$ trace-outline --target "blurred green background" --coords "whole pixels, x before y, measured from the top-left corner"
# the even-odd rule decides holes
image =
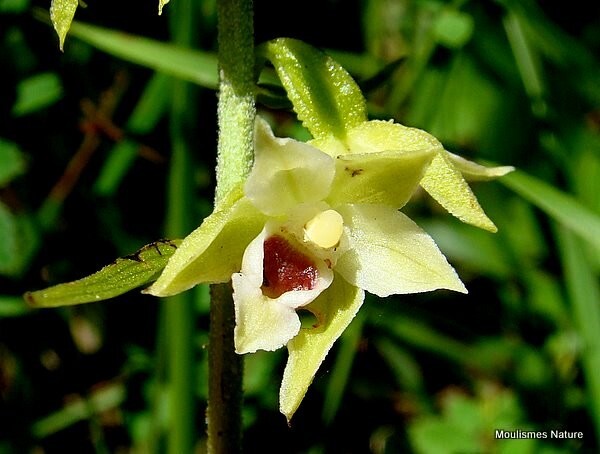
[[[325,360],[290,428],[277,408],[278,389],[285,360],[285,351],[245,356],[244,445],[246,452],[325,453],[592,453],[600,450],[600,62],[600,5],[596,2],[425,0],[312,0],[300,2],[255,1],[256,43],[280,36],[299,38],[328,51],[350,71],[366,93],[372,118],[387,118],[434,133],[449,150],[479,162],[516,166],[520,171],[493,183],[473,183],[473,189],[500,232],[493,235],[455,221],[421,193],[404,210],[435,238],[470,290],[467,296],[443,291],[382,299],[369,296],[362,311]],[[208,289],[202,286],[187,293],[192,334],[183,336],[168,309],[178,301],[163,301],[134,292],[106,302],[52,310],[29,310],[20,299],[23,292],[82,277],[156,239],[191,230],[211,211],[216,143],[216,0],[172,0],[159,18],[155,2],[109,0],[78,8],[76,20],[103,28],[73,27],[62,54],[46,14],[48,3],[35,0],[0,0],[0,376],[0,453],[127,453],[165,452],[170,435],[169,420],[174,413],[191,421],[196,452],[205,451]],[[276,134],[308,138],[265,71],[259,89],[259,112],[276,124]],[[185,367],[192,381],[193,400],[183,408],[168,390],[173,346],[187,345],[191,353]],[[548,439],[496,440],[495,429],[547,431]],[[113,33],[113,29],[200,51],[193,54]],[[550,439],[550,430],[583,431],[583,439]]]

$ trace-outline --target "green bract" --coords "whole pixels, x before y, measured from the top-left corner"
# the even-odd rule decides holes
[[[294,39],[280,38],[267,43],[256,51],[272,62],[285,88],[299,118],[315,138],[325,137],[331,134],[341,139],[345,138],[348,129],[359,124],[367,119],[366,104],[358,86],[345,69],[330,57],[307,44]]]
[[[238,353],[277,349],[287,344],[290,351],[290,359],[284,373],[280,403],[282,413],[291,418],[320,364],[336,339],[350,322],[362,303],[365,290],[381,296],[429,291],[441,288],[465,292],[465,287],[430,237],[407,217],[397,211],[409,199],[440,147],[437,141],[425,133],[389,123],[383,124],[395,130],[398,148],[384,144],[385,151],[334,157],[308,144],[274,137],[267,122],[259,118],[255,130],[255,162],[242,193],[234,191],[180,246],[157,281],[146,292],[159,296],[171,295],[201,282],[223,282],[232,279],[236,312],[235,342]],[[301,328],[297,308],[309,309],[315,316],[318,324],[311,328]],[[386,184],[394,189],[386,192]]]
[[[180,240],[160,240],[145,246],[136,252],[125,257],[120,258],[93,274],[76,281],[59,284],[45,289],[26,293],[24,297],[28,303],[34,307],[54,307],[79,304],[109,299],[141,286],[146,285],[155,280],[179,245]]]

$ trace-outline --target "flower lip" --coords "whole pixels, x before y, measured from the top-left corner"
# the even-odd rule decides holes
[[[317,284],[318,275],[318,271],[317,267],[309,257],[297,249],[285,238],[279,235],[273,235],[266,239],[263,244],[264,251],[263,268],[263,284],[261,288],[265,296],[274,299],[289,291],[313,290]]]

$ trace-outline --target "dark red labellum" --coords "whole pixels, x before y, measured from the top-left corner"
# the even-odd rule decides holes
[[[263,284],[262,289],[264,294],[271,298],[276,298],[287,291],[298,290],[310,290],[315,287],[318,275],[318,271],[316,266],[310,258],[295,248],[283,237],[278,235],[274,235],[266,239],[264,243]]]

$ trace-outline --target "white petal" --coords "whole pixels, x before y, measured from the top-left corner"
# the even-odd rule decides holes
[[[244,192],[257,208],[267,215],[274,216],[285,214],[298,204],[323,200],[329,193],[335,170],[334,160],[323,152],[307,144],[288,138],[275,138],[266,120],[257,117],[255,129],[255,162],[245,186]]]
[[[232,279],[234,292],[233,296],[235,307],[236,325],[234,335],[236,351],[240,353],[254,352],[259,349],[272,351],[281,347],[298,334],[300,327],[300,320],[294,309],[308,304],[317,298],[333,282],[333,273],[324,261],[316,257],[310,256],[317,268],[317,278],[314,289],[306,290],[296,290],[288,291],[275,298],[270,298],[262,292],[264,265],[264,243],[267,238],[282,231],[278,223],[270,222],[265,227],[261,233],[249,244],[243,256],[241,272],[233,274]],[[308,249],[302,252],[310,253]]]
[[[232,278],[234,291],[236,325],[234,335],[236,352],[241,354],[254,352],[260,349],[270,351],[275,350],[283,346],[299,332],[301,323],[294,309],[281,303],[275,299],[271,299],[263,295],[260,288],[255,286],[252,280],[242,274],[234,274]]]

